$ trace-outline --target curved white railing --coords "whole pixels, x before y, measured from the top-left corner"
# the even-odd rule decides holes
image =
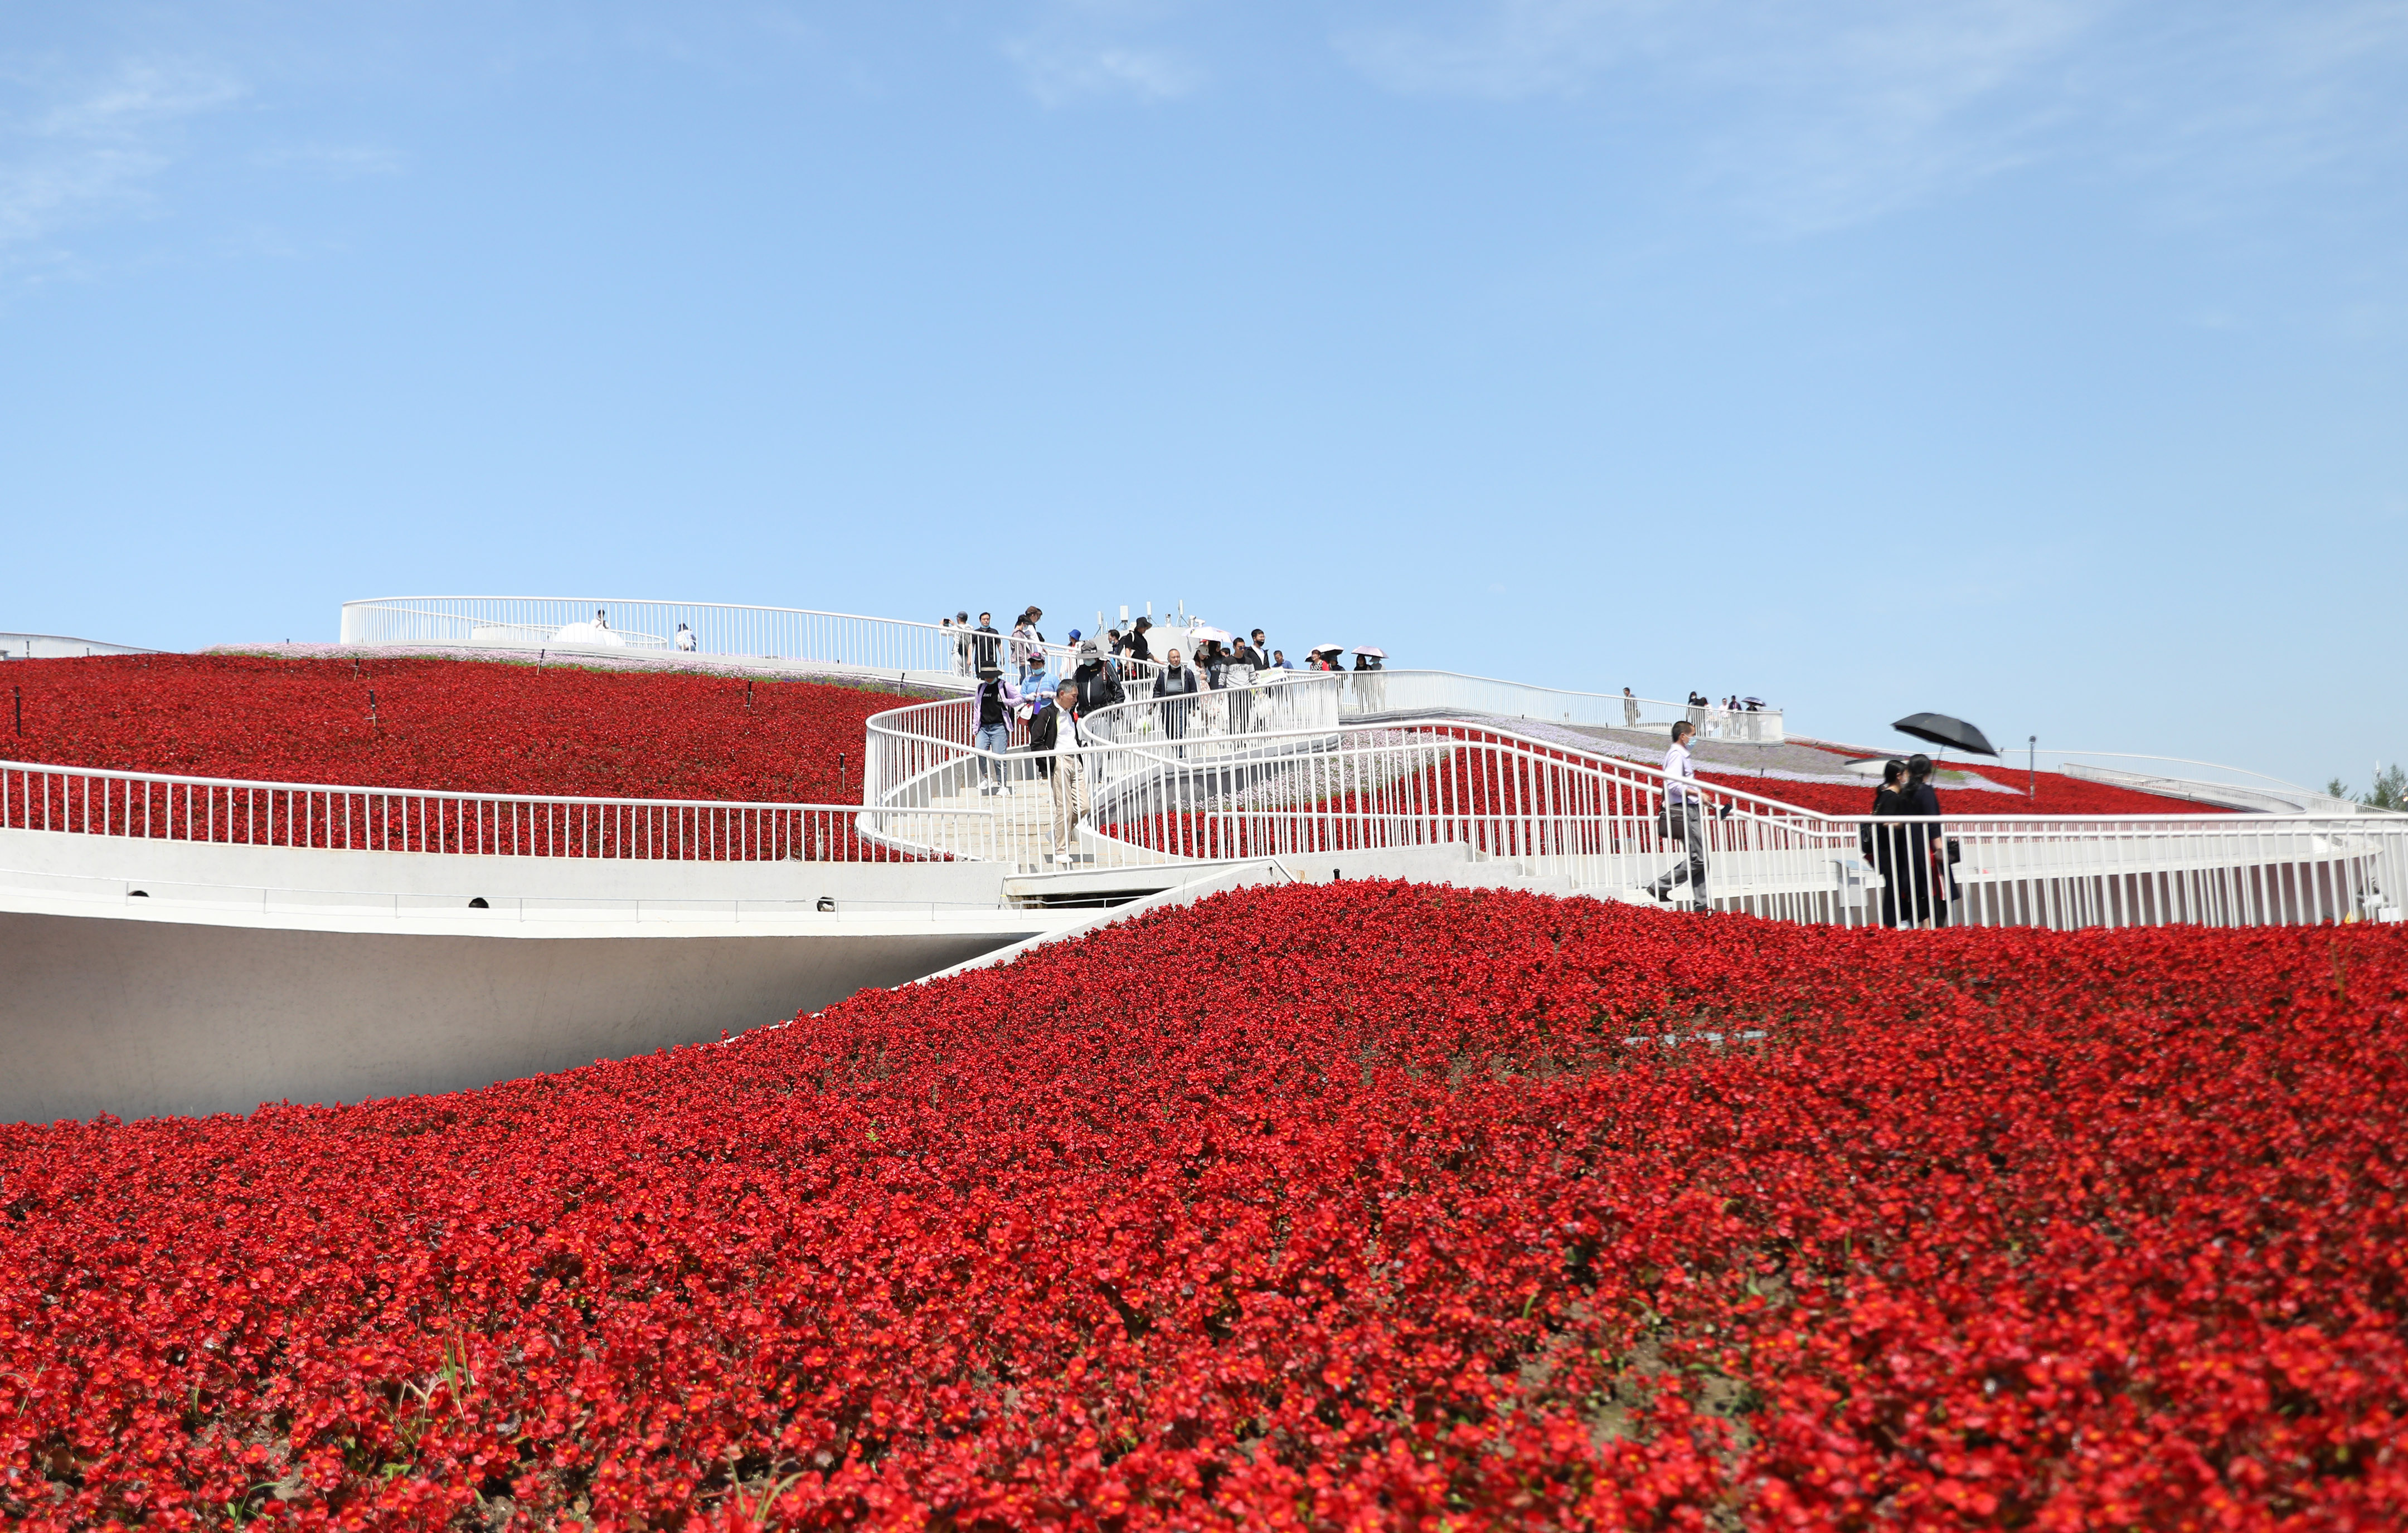
[[[1783,714],[1776,710],[1736,712],[1626,695],[1569,691],[1432,669],[1351,672],[1258,672],[1254,685],[1157,700],[1148,687],[1124,704],[1090,714],[1090,727],[1111,741],[1255,733],[1369,720],[1433,717],[1537,721],[1586,729],[1604,728],[1667,736],[1674,723],[1687,718],[1705,738],[1778,745],[1785,740]]]
[[[2408,880],[2408,825],[2328,816],[1951,817],[1928,821],[1823,816],[1715,783],[1693,787],[1704,811],[1694,827],[1707,867],[1707,895],[1715,905],[1779,918],[1858,923],[1883,919],[1883,895],[1969,924],[2250,924],[2396,918]],[[1593,889],[1634,895],[1684,862],[1689,827],[1664,822],[1662,772],[1475,725],[1435,724],[1096,748],[1085,758],[1095,798],[1092,837],[1161,856],[1246,858],[1453,843]],[[1914,894],[1926,878],[1938,896]]]
[[[1415,673],[1393,671],[1125,705],[1090,716],[1107,738],[1080,756],[1090,805],[1066,850],[1077,867],[1450,845],[1570,878],[1574,887],[1634,895],[1686,856],[1660,817],[1665,783],[1660,768],[1541,741],[1481,723],[1416,716],[1412,704],[1448,696],[1449,677],[1418,693]],[[2408,881],[2408,828],[2320,816],[1955,817],[1930,823],[1825,816],[1744,791],[1699,782],[1708,895],[1716,906],[1788,919],[1868,923],[1915,900],[1899,855],[1877,855],[1885,840],[1954,846],[1955,859],[1930,867],[1942,913],[1972,924],[2261,924],[2394,916]],[[869,791],[896,809],[930,809],[981,803],[1023,867],[1043,866],[1057,844],[1054,803],[1014,730],[1010,753],[983,756],[970,745],[967,699],[894,710],[872,721]]]
[[[671,659],[681,653],[724,659],[779,661],[892,674],[930,684],[969,686],[982,658],[1018,673],[1011,637],[934,623],[780,607],[681,602],[637,598],[527,596],[403,596],[353,600],[342,606],[340,641],[348,645],[429,645],[638,654]],[[1065,644],[1041,645],[1057,676],[1076,658]],[[1152,669],[1142,662],[1124,662],[1137,674]]]
[[[910,861],[935,855],[996,860],[1005,855],[993,815],[939,809],[863,809],[860,806],[489,794],[232,780],[0,762],[0,828],[254,846],[452,854],[697,861]]]
[[[1568,880],[1576,888],[1630,896],[1685,860],[1688,846],[1664,819],[1661,772],[1473,724],[1417,722],[1261,734],[1220,740],[1097,746],[1082,753],[1091,806],[1071,829],[1076,855],[1096,867],[1440,846]],[[2237,815],[1950,818],[1933,823],[1825,817],[1719,784],[1698,783],[1695,837],[1706,861],[1706,895],[1716,907],[1785,919],[1860,924],[1883,919],[1881,889],[1908,890],[1926,873],[1942,881],[1941,910],[1968,924],[2249,924],[2396,918],[2408,880],[2408,822],[2385,816]],[[1029,867],[1042,863],[1052,831],[1053,797],[1024,753],[1005,757],[997,794],[969,803],[975,752],[928,764],[920,802],[870,807],[521,795],[246,781],[0,762],[0,824],[17,830],[242,844],[427,853],[698,861],[980,859]],[[1903,836],[1913,848],[1882,855],[1877,838]],[[1927,841],[1956,855],[1924,859]]]

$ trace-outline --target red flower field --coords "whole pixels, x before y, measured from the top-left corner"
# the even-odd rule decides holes
[[[1943,814],[1988,817],[2034,814],[2047,816],[2204,814],[2231,812],[2217,807],[2051,773],[2037,773],[2037,797],[2024,795],[2025,774],[2003,770],[1977,773],[2017,790],[2012,795],[1985,791],[1940,788],[1937,793]],[[1699,778],[1824,814],[1853,816],[1870,814],[1878,781],[1867,780],[1863,784],[1808,782],[1700,770]]]
[[[2408,1182],[2397,1105],[2408,1090],[2408,936],[2393,929],[1856,932],[1394,883],[1226,895],[946,981],[858,996],[779,1031],[459,1096],[199,1121],[0,1128],[0,1516],[15,1526],[1138,1527],[2393,1528],[2408,1520]]]
[[[14,662],[4,678],[23,691],[23,737],[0,737],[0,755],[22,761],[210,777],[492,793],[795,802],[857,801],[866,719],[904,701],[891,693],[799,681],[754,682],[731,678],[435,659],[366,660],[300,660],[220,655],[161,655]]]

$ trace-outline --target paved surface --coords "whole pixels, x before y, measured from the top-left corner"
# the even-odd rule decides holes
[[[1790,743],[1772,745],[1706,739],[1692,740],[1692,756],[1700,766],[1753,771],[1760,768],[1817,775],[1841,775],[1846,757],[1815,748]],[[1653,765],[1660,765],[1669,742],[1665,734],[1592,726],[1548,724],[1548,738]],[[1499,726],[1537,735],[1536,721],[1498,721]]]

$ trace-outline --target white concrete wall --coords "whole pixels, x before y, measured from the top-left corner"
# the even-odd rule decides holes
[[[299,929],[0,911],[0,946],[7,972],[0,990],[0,1122],[248,1110],[263,1101],[331,1102],[461,1089],[716,1038],[819,1009],[866,986],[896,984],[1027,935],[1028,928],[732,936],[654,934],[598,941],[577,936],[495,937]]]
[[[638,862],[281,849],[0,830],[0,1121],[247,1110],[265,1100],[331,1101],[455,1089],[715,1038],[822,1007],[865,987],[892,985],[1081,919],[1083,912],[1021,911],[1004,905],[1000,865]]]

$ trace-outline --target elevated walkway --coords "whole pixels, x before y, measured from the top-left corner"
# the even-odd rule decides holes
[[[1284,677],[1170,708],[1142,697],[1095,716],[1087,800],[1068,862],[1051,860],[1053,800],[1024,748],[988,758],[972,747],[968,696],[907,703],[869,721],[860,805],[553,797],[259,782],[0,763],[1,1119],[238,1110],[273,1097],[320,1101],[463,1087],[757,1026],[870,986],[1003,957],[1091,924],[1251,881],[1396,877],[1637,899],[1692,849],[1668,834],[1663,773],[1641,755],[1686,708],[1426,671]],[[1942,846],[1951,918],[1972,924],[2294,924],[2398,920],[2408,878],[2408,817],[2283,810],[2232,816],[1950,817],[1927,827]],[[600,663],[838,666],[946,692],[965,686],[957,630],[779,609],[664,609],[576,598],[417,598],[346,608],[348,642],[508,652],[607,610],[634,636],[573,652]],[[1717,910],[1851,925],[1879,919],[1883,872],[1865,856],[1866,821],[1809,813],[1766,795],[1698,783],[1706,898]],[[1786,737],[1780,714],[1709,717],[1713,751],[1777,754]],[[675,622],[711,639],[680,650]]]

